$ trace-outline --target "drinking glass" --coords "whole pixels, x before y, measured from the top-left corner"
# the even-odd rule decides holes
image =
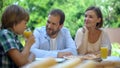
[[[108,48],[106,47],[101,47],[100,50],[101,54],[101,58],[104,59],[106,59],[108,55]]]
[[[28,28],[24,31],[23,35],[27,40],[32,34],[32,30],[31,32],[30,28]]]

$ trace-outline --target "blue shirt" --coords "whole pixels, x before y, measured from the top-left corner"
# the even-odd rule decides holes
[[[50,50],[50,38],[47,34],[46,31],[46,27],[42,27],[40,28],[36,28],[34,31],[35,41],[36,42],[32,45],[31,50],[36,56],[37,57],[41,58],[46,57],[57,57],[58,52],[70,52],[74,55],[77,55],[77,51],[76,48],[75,43],[72,38],[68,29],[64,27],[60,30],[56,38],[57,47],[56,45],[57,49],[55,50]]]

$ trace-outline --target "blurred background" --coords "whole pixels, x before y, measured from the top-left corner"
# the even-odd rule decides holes
[[[7,6],[12,4],[16,4],[23,7],[24,8],[28,11],[30,15],[30,19],[27,25],[31,30],[33,30],[37,27],[40,27],[45,25],[46,24],[46,20],[49,12],[50,12],[50,10],[57,8],[63,10],[65,12],[66,18],[64,25],[65,27],[69,28],[70,31],[73,38],[74,40],[75,34],[78,28],[82,27],[84,22],[84,13],[87,7],[88,8],[90,6],[96,6],[100,7],[101,10],[103,15],[104,20],[104,24],[103,27],[106,28],[119,28],[120,26],[120,0],[0,0],[0,18],[1,20],[1,16],[4,10]],[[119,44],[115,44],[114,48],[118,48],[120,49],[119,47],[117,47],[115,46]],[[118,56],[118,53],[117,54]]]

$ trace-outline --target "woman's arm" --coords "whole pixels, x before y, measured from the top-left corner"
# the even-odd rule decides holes
[[[88,35],[88,31],[84,28],[82,28],[78,29],[78,30],[75,37],[75,42],[77,46],[77,50],[79,55],[81,54],[85,54],[86,52],[87,40]]]

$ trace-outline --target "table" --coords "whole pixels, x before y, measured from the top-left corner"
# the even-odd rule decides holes
[[[107,59],[103,59],[101,62],[97,62],[96,64],[96,68],[120,68],[120,57],[112,56],[108,56]]]
[[[70,63],[66,62],[69,61],[61,58],[51,58],[53,59],[49,58],[51,59],[45,58],[36,58],[36,60],[32,63],[31,63],[24,67],[22,68],[34,68],[32,66],[36,64],[38,65],[35,65],[39,67],[37,68],[43,68],[43,66],[48,66],[46,68],[49,66],[50,67],[56,65],[56,66],[52,68],[60,68],[60,67],[65,65],[66,63],[69,67],[70,65],[75,66],[71,68],[76,68],[78,67],[77,66],[81,66],[79,67],[78,68],[81,68],[82,64],[83,65],[85,65],[83,66],[88,65],[86,61],[88,60],[83,60],[82,62],[80,61],[79,61],[75,60],[77,61],[70,59],[73,60],[68,62]],[[107,59],[104,59],[100,62],[95,61],[94,65],[95,66],[90,68],[120,68],[120,57],[110,56],[108,56]],[[72,65],[72,64],[76,64],[77,65]],[[87,67],[83,67],[82,68],[86,68]],[[75,57],[74,59],[76,59]],[[64,68],[63,66],[62,68]],[[89,68],[88,66],[87,68]],[[58,62],[55,62],[56,61]]]

